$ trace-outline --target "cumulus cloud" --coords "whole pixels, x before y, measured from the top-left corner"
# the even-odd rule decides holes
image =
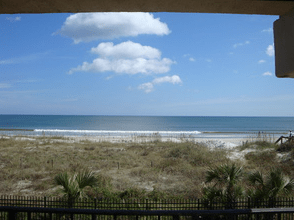
[[[274,48],[274,44],[270,45],[269,45],[266,50],[266,54],[269,56],[274,56],[275,52]]]
[[[132,42],[130,41],[126,41],[128,42],[124,42],[117,45],[115,45],[111,42],[104,43],[100,43],[96,48],[92,48],[90,52],[98,54],[101,57],[111,57],[116,58],[133,59],[139,57],[149,59],[160,59],[161,55],[161,53],[158,49],[150,47],[151,46],[142,46],[141,44]]]
[[[189,61],[194,62],[195,62],[195,59],[191,57],[190,56]]]
[[[153,14],[140,12],[130,13],[126,12],[122,12],[116,13],[111,12],[109,13],[80,13],[69,16],[64,23],[60,30],[59,30],[53,34],[59,34],[73,39],[74,43],[87,42],[100,39],[112,39],[122,37],[139,36],[137,35],[144,34],[167,35],[171,32],[168,27],[166,23],[161,22],[159,18],[154,18]]]
[[[265,76],[272,76],[273,74],[272,73],[268,71],[268,72],[263,73],[262,75]]]
[[[9,20],[11,22],[21,21],[21,17],[19,16],[15,17],[6,17],[6,20]]]
[[[250,44],[250,41],[246,41],[242,43],[237,43],[232,46],[235,48],[246,45]]]
[[[142,46],[141,44],[128,41],[117,45],[115,45],[111,42],[101,43],[96,48],[92,48],[91,52],[99,55],[100,57],[94,59],[92,63],[85,62],[77,67],[70,70],[69,74],[79,71],[90,72],[108,72],[106,71],[122,74],[136,74],[140,73],[145,74],[150,74],[154,73],[159,74],[168,72],[173,61],[167,58],[161,58],[161,53],[158,49],[147,46]]]
[[[143,90],[147,93],[149,93],[153,91],[154,87],[154,85],[165,83],[170,83],[175,85],[176,84],[181,84],[182,82],[179,76],[178,75],[174,75],[172,76],[166,76],[158,78],[155,78],[152,82],[148,82],[140,85],[139,84],[138,89]]]
[[[258,63],[261,64],[267,62],[264,60],[259,60]]]

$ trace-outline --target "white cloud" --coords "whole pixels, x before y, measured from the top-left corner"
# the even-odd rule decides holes
[[[170,65],[174,62],[167,58],[163,58],[162,60],[150,59],[139,58],[133,59],[123,59],[111,60],[100,58],[96,58],[98,59],[93,60],[93,63],[84,62],[83,64],[75,68],[72,68],[69,72],[69,74],[79,71],[90,72],[104,72],[111,71],[117,73],[136,74],[140,73],[145,74],[150,74],[155,73],[159,74],[168,72],[170,69]]]
[[[96,48],[92,48],[92,52],[100,55],[101,57],[94,59],[92,63],[85,62],[77,67],[70,70],[69,74],[79,71],[90,72],[105,72],[109,71],[121,74],[136,74],[140,73],[145,74],[150,74],[154,73],[159,74],[168,72],[173,61],[167,58],[161,59],[161,52],[155,48],[154,48],[129,41],[117,45],[113,45],[113,43],[103,43],[99,44]],[[126,49],[127,46],[130,49]]]
[[[138,89],[143,90],[147,93],[149,93],[153,91],[154,85],[165,83],[170,83],[175,85],[176,84],[181,84],[182,82],[179,76],[178,75],[175,75],[171,76],[166,76],[158,78],[155,78],[152,82],[148,82],[140,85],[139,84]]]
[[[21,17],[19,16],[15,17],[6,17],[6,20],[9,20],[11,22],[21,21]]]
[[[246,45],[250,44],[250,41],[246,41],[243,43],[237,43],[232,46],[235,48]]]
[[[182,83],[182,82],[179,76],[175,75],[171,76],[171,77],[169,76],[161,77],[159,78],[155,78],[153,81],[152,80],[153,84],[158,84],[166,82],[174,84],[177,84]]]
[[[262,75],[265,76],[272,76],[273,74],[272,73],[268,71],[268,72],[263,73]]]
[[[273,28],[270,28],[262,30],[262,32],[266,32],[271,33],[273,32]]]
[[[140,12],[131,13],[125,12],[113,13],[80,13],[69,16],[64,23],[60,30],[54,33],[59,34],[72,38],[74,41],[74,43],[87,42],[100,39],[112,39],[122,37],[137,36],[141,34],[145,34],[166,35],[171,32],[168,27],[166,23],[161,22],[159,18],[154,18],[153,14]]]
[[[190,60],[188,61],[195,62],[196,61],[195,58],[193,58],[191,54],[184,54],[183,57],[186,58],[186,57]]]
[[[127,41],[120,44],[115,45],[111,42],[104,43],[100,43],[96,48],[92,48],[91,51],[93,53],[99,54],[100,57],[109,57],[118,58],[131,59],[139,57],[149,59],[160,59],[161,55],[161,53],[158,49],[150,47],[151,46],[142,46],[141,44],[132,42],[131,41]]]
[[[266,50],[266,54],[269,56],[274,56],[275,52],[274,48],[274,44],[270,45],[269,45]]]
[[[145,83],[138,86],[138,89],[144,90],[146,93],[149,93],[153,91],[154,85],[152,82],[147,82],[149,83]]]
[[[258,63],[261,64],[267,62],[264,60],[259,60]]]
[[[11,86],[11,84],[5,83],[0,83],[0,89],[10,88]]]

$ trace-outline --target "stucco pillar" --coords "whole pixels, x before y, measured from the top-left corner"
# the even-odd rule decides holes
[[[277,77],[287,77],[294,78],[294,14],[290,15],[288,15],[280,16],[280,18],[274,22],[274,37],[275,57],[275,73]]]

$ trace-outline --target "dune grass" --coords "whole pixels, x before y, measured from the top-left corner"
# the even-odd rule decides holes
[[[241,146],[238,150],[242,151],[251,148],[256,150],[246,154],[244,160],[231,161],[228,156],[230,151],[218,149],[210,149],[202,144],[187,142],[180,143],[156,141],[144,143],[123,143],[95,142],[87,140],[77,140],[69,138],[42,136],[38,137],[14,136],[1,136],[0,141],[0,193],[7,195],[30,195],[55,196],[59,193],[53,181],[55,175],[64,172],[76,172],[82,169],[86,168],[94,172],[99,178],[98,187],[88,191],[89,195],[97,197],[106,197],[121,196],[131,194],[147,194],[151,196],[190,198],[198,198],[202,196],[202,189],[205,178],[205,173],[209,167],[218,166],[225,163],[234,162],[244,166],[248,172],[257,168],[265,170],[272,166],[276,166],[286,170],[287,174],[293,175],[292,164],[279,161],[275,147],[266,142],[247,143],[247,147]]]

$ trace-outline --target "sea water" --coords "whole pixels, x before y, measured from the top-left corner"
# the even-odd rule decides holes
[[[259,134],[263,133],[276,135],[277,136],[289,133],[289,130],[294,129],[294,117],[211,117],[189,116],[102,116],[58,115],[0,115],[0,134],[11,135],[46,135],[69,136],[80,136],[84,135],[95,136],[107,136],[152,135],[168,136],[171,137],[178,136],[201,137],[216,137],[220,135],[229,134],[242,136],[250,134]]]

